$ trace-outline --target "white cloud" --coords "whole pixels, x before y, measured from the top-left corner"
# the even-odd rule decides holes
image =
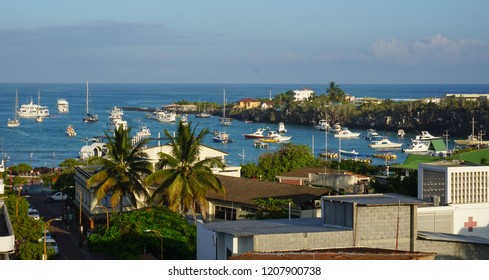
[[[430,60],[449,62],[477,58],[487,58],[487,54],[482,43],[476,40],[464,39],[460,39],[452,40],[445,36],[439,34],[429,37],[424,37],[409,43],[407,43],[394,39],[388,40],[380,39],[371,44],[369,51],[372,56],[377,59],[402,64],[411,65],[418,64],[423,61]]]

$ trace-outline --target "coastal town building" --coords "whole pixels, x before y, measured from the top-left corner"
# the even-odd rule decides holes
[[[447,92],[446,97],[457,98],[461,98],[463,99],[472,101],[487,100],[489,99],[489,93],[448,93]]]
[[[4,199],[0,198],[0,259],[8,259],[8,254],[15,252],[15,235],[11,221],[9,216],[7,207],[4,203]]]
[[[335,169],[316,168],[307,167],[298,169],[276,176],[277,180],[281,183],[285,183],[295,185],[301,185],[319,187],[328,187],[333,191],[339,193],[355,194],[367,192],[371,178],[368,176],[352,173],[354,172],[342,171],[340,172]]]
[[[439,161],[419,164],[418,171],[418,198],[427,201],[433,202],[434,207],[420,207],[418,210],[418,222],[419,230],[441,233],[458,234],[466,236],[471,236],[489,239],[489,194],[489,166],[476,165],[456,160],[450,161]]]
[[[166,110],[178,112],[196,112],[198,108],[197,107],[196,105],[192,104],[168,104],[170,105],[165,105],[161,107],[165,110]]]
[[[238,220],[247,219],[249,215],[255,214],[258,208],[253,200],[260,199],[290,199],[293,203],[289,210],[289,214],[293,217],[298,217],[302,218],[309,217],[320,217],[320,197],[331,192],[329,188],[317,188],[309,186],[299,186],[269,181],[265,181],[253,179],[224,176],[217,175],[219,179],[226,190],[226,194],[218,194],[213,192],[209,192],[206,197],[209,203],[208,210],[208,221],[227,220]]]
[[[99,167],[96,166],[85,165],[75,167],[75,202],[78,206],[77,209],[81,209],[82,215],[89,223],[90,228],[94,227],[95,220],[101,220],[105,219],[105,210],[99,206],[105,207],[109,212],[119,212],[121,209],[113,209],[110,203],[110,194],[100,201],[95,197],[95,187],[87,188],[87,180],[99,171]],[[153,170],[159,160],[159,153],[171,153],[171,147],[168,143],[167,145],[158,145],[153,147],[149,147],[144,150],[148,155],[148,161],[152,164]],[[203,145],[201,145],[198,161],[208,158],[219,158],[224,159],[228,154],[220,150]],[[213,167],[212,171],[217,175],[236,177],[240,176],[241,170],[241,166],[227,166],[223,169]],[[135,206],[128,197],[122,200],[122,212],[132,211],[147,206],[146,201],[138,199]]]
[[[244,98],[240,100],[239,100],[237,104],[237,108],[238,107],[241,109],[250,109],[257,108],[260,106],[261,102],[257,100],[250,98]]]
[[[265,220],[245,220],[214,223],[199,223],[197,229],[197,259],[202,260],[216,259],[221,260],[244,254],[251,254],[279,252],[290,253],[302,251],[321,250],[340,248],[350,248],[379,249],[436,254],[435,259],[489,259],[489,239],[461,235],[426,232],[418,230],[418,207],[429,206],[430,202],[395,194],[368,194],[364,195],[325,196],[321,197],[322,211],[322,218]]]
[[[312,89],[304,88],[305,89],[297,90],[293,90],[294,94],[294,101],[298,102],[306,100],[311,97],[314,92]]]

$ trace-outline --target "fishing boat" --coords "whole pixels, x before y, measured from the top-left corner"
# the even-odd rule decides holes
[[[454,140],[455,143],[459,145],[473,146],[484,145],[488,145],[489,141],[483,141],[483,138],[484,134],[481,129],[476,135],[475,131],[475,122],[473,117],[471,122],[472,126],[472,133],[465,139],[460,139]]]
[[[223,93],[224,97],[223,110],[223,114],[222,118],[218,119],[220,120],[220,124],[224,126],[230,126],[232,123],[231,118],[226,117],[226,104],[225,89]]]
[[[229,134],[225,132],[218,132],[217,134],[212,137],[213,142],[224,143],[222,144],[231,143],[234,141],[229,137]]]
[[[58,98],[57,101],[57,108],[58,112],[63,113],[69,112],[69,102],[64,98]]]
[[[334,137],[337,138],[350,138],[359,137],[361,133],[352,132],[347,128],[342,128],[342,129],[334,134]]]
[[[280,133],[287,133],[287,128],[286,130],[284,122],[279,122],[277,129],[277,132]]]
[[[342,129],[341,125],[339,123],[335,123],[332,128],[331,126],[329,129],[329,131],[330,131],[334,133],[340,132]]]
[[[16,99],[14,111],[14,118],[12,121],[9,117],[7,124],[8,127],[19,127],[20,125],[20,121],[17,117],[18,101],[18,94],[16,90]]]
[[[439,136],[435,136],[431,135],[428,131],[421,131],[421,133],[417,135],[416,136],[414,140],[428,141],[426,142],[428,142],[435,139],[441,139],[443,138]]]
[[[330,126],[327,121],[328,120],[322,119],[321,119],[315,127],[317,129],[322,131],[329,130],[330,130]]]
[[[84,118],[83,119],[84,122],[87,123],[97,122],[98,120],[98,116],[95,114],[93,114],[89,113],[89,93],[88,80],[86,83],[86,104],[85,108],[86,114]]]
[[[31,118],[44,117],[48,117],[49,115],[49,110],[47,106],[44,106],[40,105],[40,90],[38,93],[38,104],[34,104],[32,99],[31,97],[30,103],[21,105],[17,112],[17,116],[21,118]]]
[[[77,136],[76,135],[76,133],[73,126],[72,125],[68,125],[66,129],[66,134],[71,137]]]
[[[372,140],[376,138],[380,137],[380,136],[376,130],[374,129],[368,129],[367,132],[366,137],[365,135],[364,139]]]
[[[382,139],[378,140],[373,140],[368,146],[371,148],[401,148],[403,144],[390,141],[388,138],[384,137]]]
[[[408,148],[402,150],[402,152],[407,153],[416,153],[423,154],[428,152],[429,146],[429,145],[422,141],[418,140],[414,140],[410,145]]]
[[[269,131],[263,140],[261,141],[265,142],[266,139],[269,142],[283,142],[288,141],[293,137],[289,136],[286,136],[281,134],[276,131]]]
[[[269,129],[267,128],[258,128],[255,132],[246,134],[243,134],[244,137],[248,139],[258,139],[265,138],[264,132]]]

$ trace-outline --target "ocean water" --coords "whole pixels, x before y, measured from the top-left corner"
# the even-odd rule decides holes
[[[246,97],[255,98],[265,98],[294,89],[311,88],[318,94],[326,93],[327,84],[157,84],[89,84],[89,111],[98,115],[99,121],[95,123],[84,123],[82,119],[85,115],[86,93],[85,82],[68,84],[58,83],[0,83],[0,103],[3,107],[0,113],[0,156],[7,160],[7,166],[22,163],[28,163],[35,167],[55,167],[66,158],[77,158],[82,146],[87,143],[82,140],[88,137],[103,136],[106,130],[109,112],[114,107],[144,107],[155,108],[182,100],[223,103],[223,90],[226,91],[227,105]],[[281,144],[270,143],[268,149],[255,149],[252,140],[244,138],[243,133],[251,133],[261,126],[276,130],[276,124],[256,123],[246,123],[236,120],[228,127],[221,126],[216,116],[206,119],[199,119],[189,114],[189,121],[198,126],[198,130],[206,127],[210,132],[215,130],[226,131],[235,142],[227,144],[213,143],[210,133],[203,143],[228,153],[227,164],[236,165],[249,162],[256,162],[261,154],[278,150]],[[452,84],[435,85],[369,84],[338,84],[348,94],[358,97],[368,96],[381,98],[402,99],[433,97],[441,97],[448,93],[489,93],[489,85],[466,84],[462,85]],[[361,137],[353,139],[344,139],[340,141],[331,134],[320,131],[311,126],[286,125],[288,135],[292,136],[291,142],[307,145],[316,156],[327,146],[329,150],[338,150],[340,145],[343,150],[357,150],[360,154],[370,156],[376,152],[368,147],[369,141],[363,139],[367,131],[352,130],[363,133]],[[34,103],[38,103],[38,93],[40,93],[40,104],[49,107],[51,116],[40,123],[32,119],[21,119],[21,127],[7,128],[7,119],[14,117],[15,97],[16,89],[18,93],[18,105],[29,103],[32,97]],[[132,129],[132,134],[136,133],[140,126],[145,125],[151,129],[152,137],[157,137],[159,132],[162,136],[165,129],[172,132],[176,129],[176,124],[167,124],[145,118],[145,112],[124,111],[124,118]],[[394,132],[378,131],[381,135],[387,136],[392,140],[403,142],[405,149],[415,135],[406,135],[404,139],[397,139]],[[56,102],[58,98],[67,98],[71,110],[67,113],[57,113]],[[65,132],[67,125],[72,125],[77,133],[77,137],[68,137]],[[402,162],[406,156],[399,150],[393,151],[399,157],[393,162]],[[383,159],[374,159],[374,164],[386,164]]]

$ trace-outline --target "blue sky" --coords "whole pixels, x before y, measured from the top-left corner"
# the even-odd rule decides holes
[[[217,83],[327,83],[335,80],[338,84],[357,83],[488,83],[489,71],[489,21],[487,17],[489,1],[481,0],[452,1],[448,0],[412,1],[384,0],[361,1],[345,0],[299,1],[277,0],[217,1],[97,0],[72,1],[64,0],[0,0],[0,82],[82,82],[88,80],[92,82]]]

